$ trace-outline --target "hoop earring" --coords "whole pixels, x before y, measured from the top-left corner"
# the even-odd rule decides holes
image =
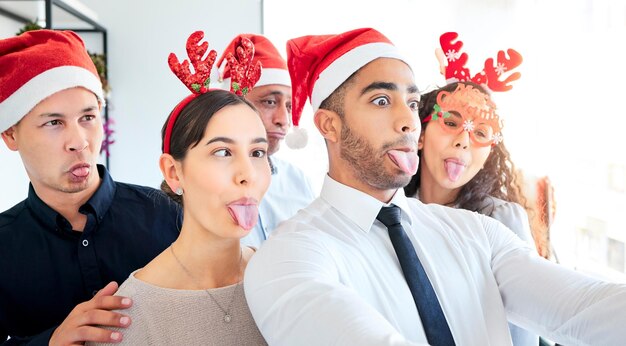
[[[178,187],[175,191],[176,195],[181,196],[183,195],[183,189],[180,187]]]

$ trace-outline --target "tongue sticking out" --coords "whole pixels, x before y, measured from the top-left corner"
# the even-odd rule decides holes
[[[461,162],[449,160],[446,160],[444,164],[448,177],[451,181],[455,182],[459,179],[465,168],[465,167]]]
[[[238,204],[231,204],[227,206],[232,218],[241,227],[246,230],[252,229],[255,225],[258,219],[258,210],[257,205],[253,204],[246,205]]]
[[[84,167],[79,167],[72,170],[71,173],[76,176],[79,177],[84,177],[88,175],[89,175],[89,167],[83,166]]]
[[[397,150],[389,150],[388,153],[392,161],[404,172],[413,176],[416,172],[418,167],[418,158],[416,152],[408,152]]]

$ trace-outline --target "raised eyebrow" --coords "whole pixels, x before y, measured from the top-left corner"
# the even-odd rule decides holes
[[[415,93],[419,93],[419,91],[416,85],[412,85],[407,88],[407,93],[411,93],[409,94]]]
[[[236,142],[232,139],[227,137],[215,137],[211,139],[204,145],[209,145],[216,142],[223,142],[229,144],[233,144]]]
[[[472,119],[475,124],[484,124],[491,125],[491,122],[488,120],[481,117],[477,118]]]
[[[65,116],[64,114],[58,113],[43,113],[39,115],[39,117],[44,118],[49,118],[47,117],[54,118],[64,118]]]
[[[90,106],[85,108],[80,112],[82,113],[86,113],[94,111],[98,109],[98,107],[94,106]]]
[[[368,92],[373,90],[382,89],[391,91],[395,91],[398,90],[398,86],[394,83],[388,82],[373,82],[362,89],[360,95],[362,96]]]
[[[235,140],[232,139],[227,137],[215,137],[211,139],[204,145],[209,145],[216,142],[223,142],[229,144],[235,144]],[[268,143],[267,139],[262,137],[259,137],[252,140],[251,143],[255,144],[258,143]]]
[[[461,114],[459,112],[455,111],[449,111],[449,113],[457,117],[462,118]]]
[[[61,118],[65,117],[65,115],[60,113],[56,113],[52,112],[53,113],[44,113],[40,114],[40,117],[44,117]],[[94,106],[90,106],[81,110],[80,113],[86,113],[91,112],[98,109],[98,107]]]
[[[262,98],[270,96],[282,96],[285,94],[282,91],[278,90],[271,90],[271,91],[262,95],[261,98]]]

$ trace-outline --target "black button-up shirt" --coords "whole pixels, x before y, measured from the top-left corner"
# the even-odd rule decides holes
[[[77,304],[91,299],[93,295],[111,281],[122,283],[131,272],[146,265],[177,238],[182,221],[182,209],[161,191],[146,187],[114,182],[104,167],[99,164],[98,171],[102,180],[98,189],[88,202],[80,207],[79,211],[88,217],[83,232],[74,231],[68,221],[38,198],[31,184],[27,199],[0,215],[0,344],[10,336],[8,344],[29,342],[47,345],[51,334]]]

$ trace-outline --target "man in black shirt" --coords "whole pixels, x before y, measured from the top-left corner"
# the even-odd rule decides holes
[[[0,343],[15,344],[77,344],[85,341],[118,342],[123,336],[104,327],[124,327],[132,323],[128,317],[112,310],[125,308],[133,304],[129,298],[112,296],[117,289],[117,283],[125,280],[131,272],[145,265],[176,239],[182,215],[179,207],[161,192],[150,188],[115,182],[97,161],[103,138],[101,111],[104,99],[100,80],[80,38],[72,32],[38,30],[0,41],[0,131],[8,149],[19,152],[31,183],[28,198],[0,215]]]

